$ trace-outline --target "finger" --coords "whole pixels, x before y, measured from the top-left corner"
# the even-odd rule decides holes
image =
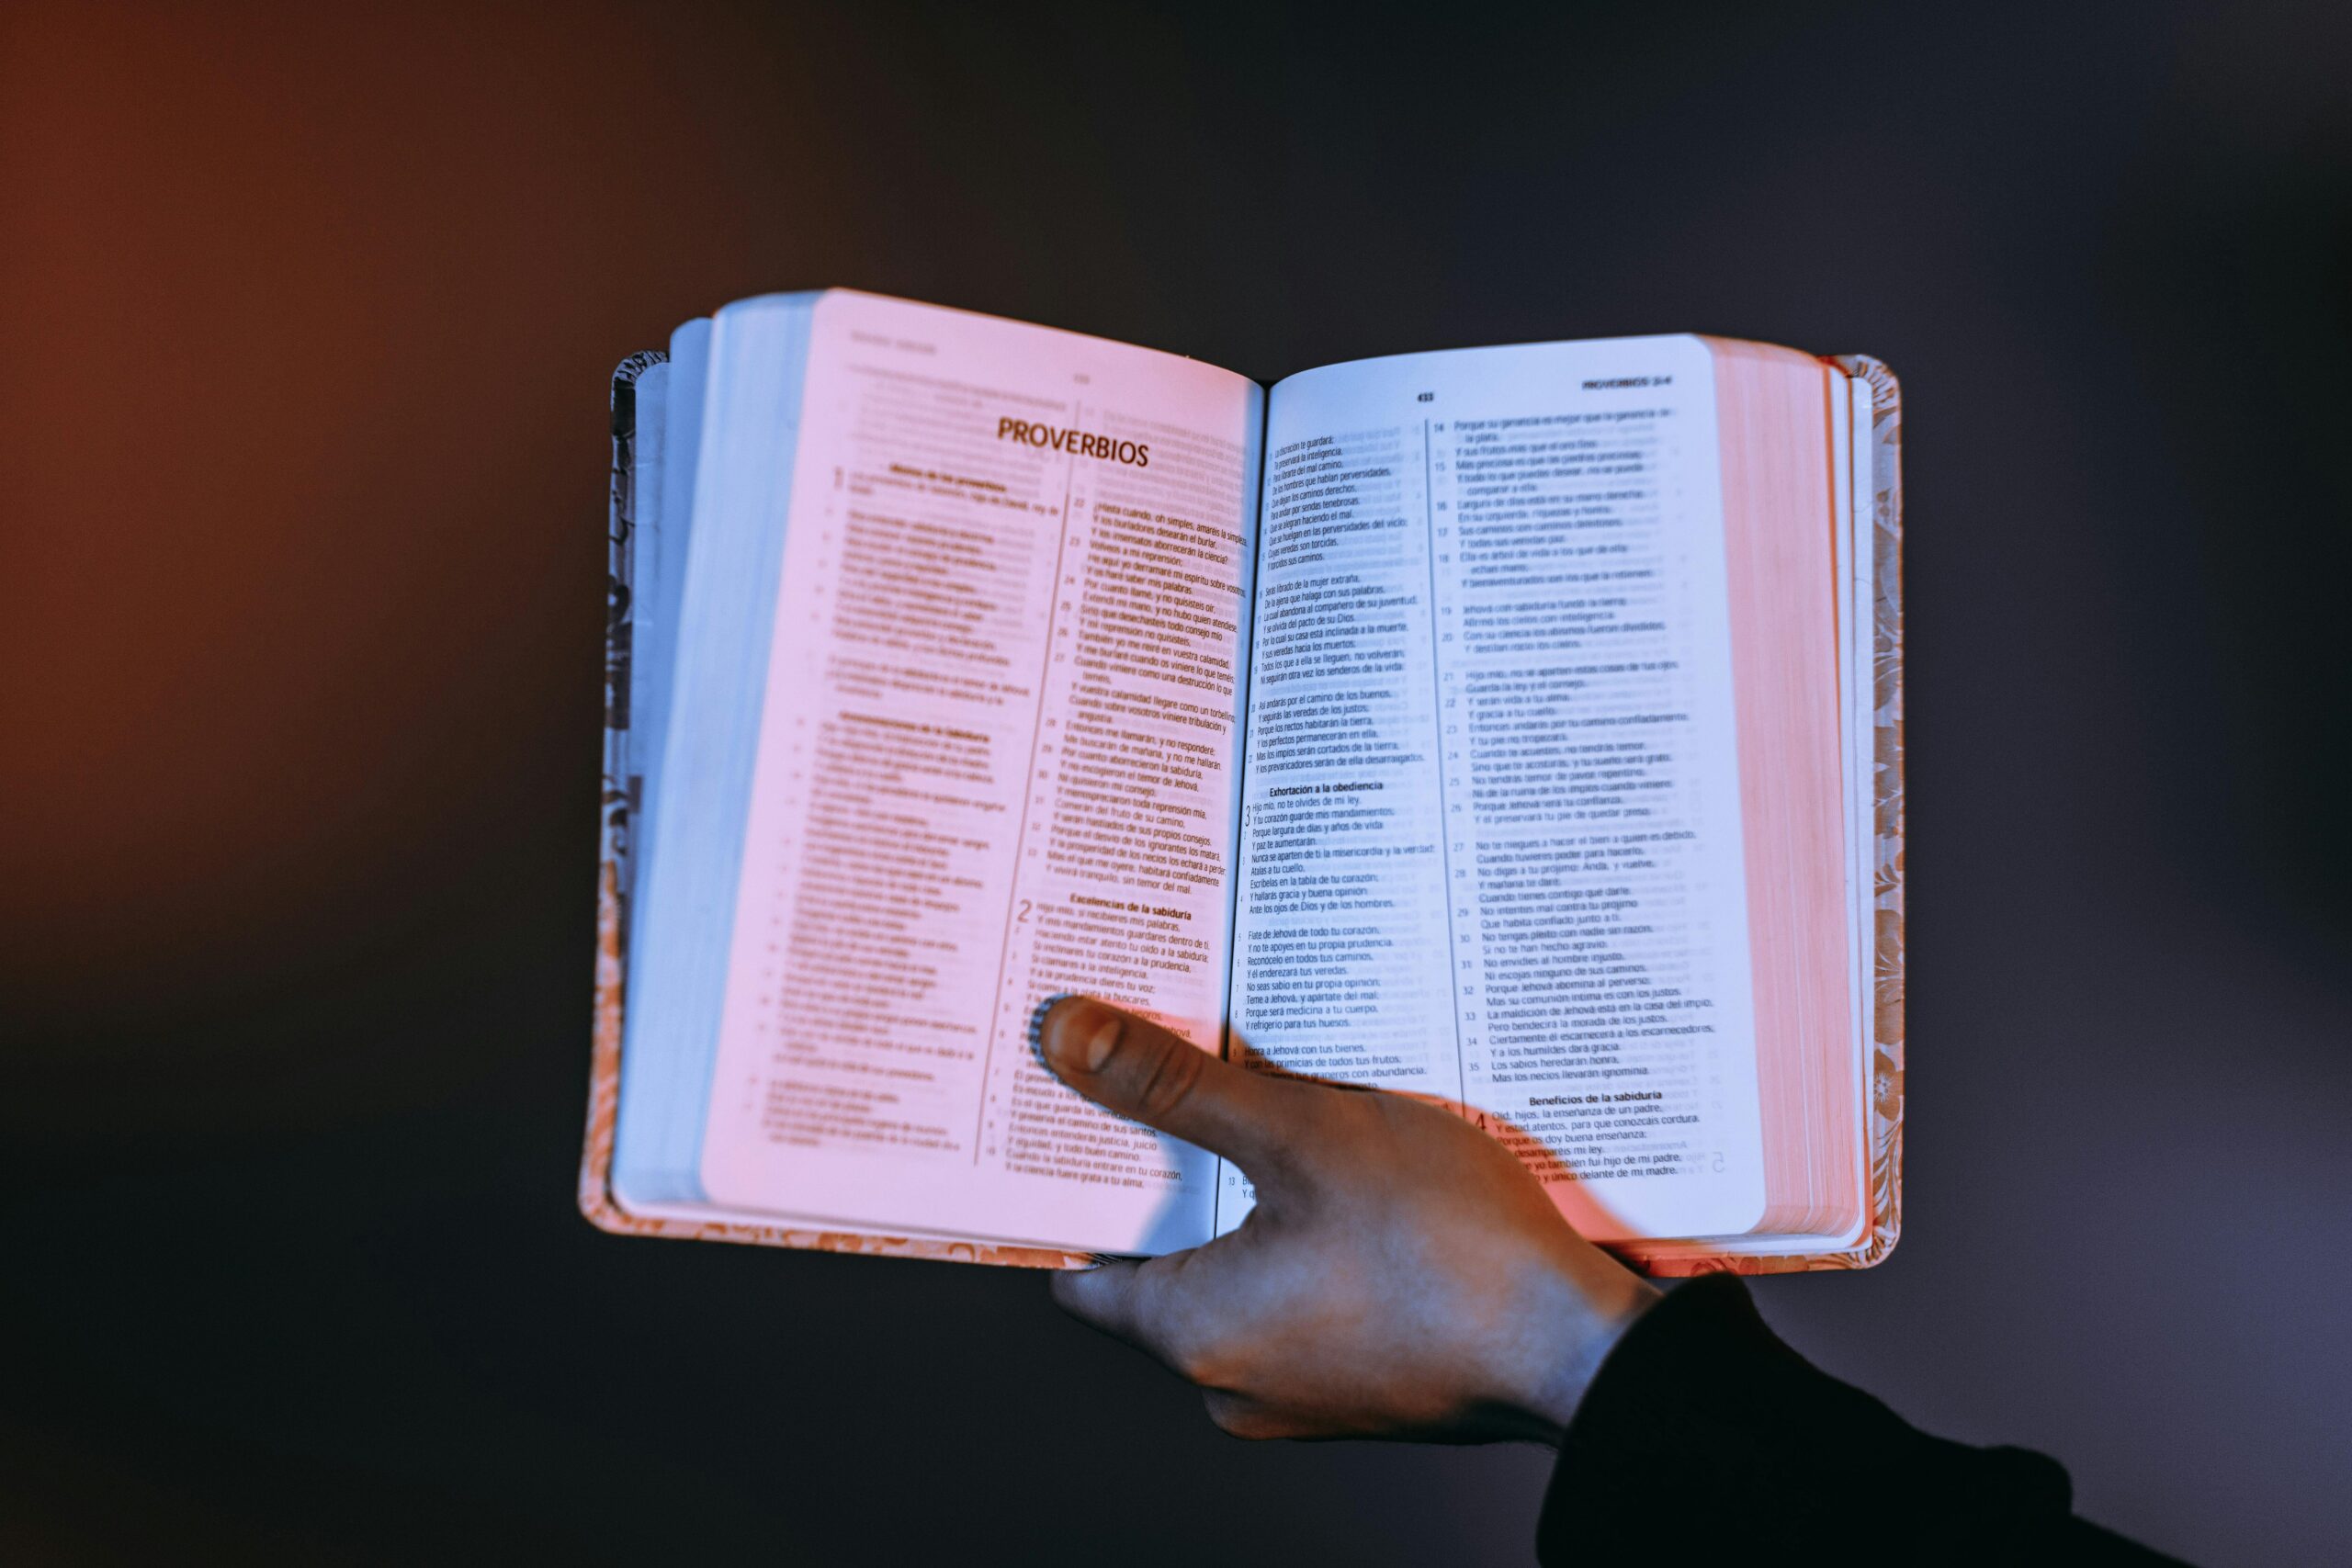
[[[1058,1272],[1052,1277],[1049,1290],[1057,1304],[1077,1318],[1103,1332],[1149,1349],[1141,1330],[1138,1303],[1140,1263],[1123,1259],[1087,1269]]]
[[[1293,1424],[1279,1417],[1258,1401],[1232,1391],[1212,1389],[1204,1390],[1204,1404],[1211,1421],[1227,1435],[1247,1440],[1260,1440],[1274,1438],[1298,1435]]]
[[[1057,1077],[1083,1096],[1122,1115],[1234,1160],[1255,1176],[1273,1153],[1303,1134],[1309,1107],[1297,1085],[1285,1084],[1226,1062],[1165,1029],[1091,998],[1057,998],[1044,1013],[1038,1038],[1043,1059]]]
[[[1198,1356],[1223,1295],[1198,1269],[1216,1242],[1207,1247],[1146,1259],[1115,1261],[1090,1269],[1053,1275],[1050,1291],[1057,1304],[1074,1316],[1150,1354],[1182,1376],[1199,1382],[1204,1369]]]

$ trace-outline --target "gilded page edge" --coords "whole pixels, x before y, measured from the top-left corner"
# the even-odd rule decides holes
[[[1854,1247],[1816,1253],[1779,1255],[1718,1253],[1645,1254],[1637,1245],[1611,1247],[1625,1262],[1654,1277],[1680,1277],[1713,1272],[1763,1274],[1869,1268],[1885,1259],[1900,1238],[1905,1054],[1905,968],[1903,700],[1901,421],[1900,382],[1886,364],[1867,355],[1823,355],[1826,362],[1870,386],[1871,397],[1874,690],[1872,695],[1875,855],[1875,910],[1870,1127],[1871,1226]]]

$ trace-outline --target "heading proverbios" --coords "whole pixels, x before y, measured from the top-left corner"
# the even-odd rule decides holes
[[[996,438],[1141,468],[1148,468],[1149,457],[1148,445],[1062,427],[1054,427],[1010,418],[1001,418]]]

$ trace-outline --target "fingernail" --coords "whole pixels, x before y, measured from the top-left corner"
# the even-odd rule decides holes
[[[1117,1014],[1110,1009],[1094,1009],[1098,1015],[1090,1032],[1085,1035],[1082,1049],[1082,1058],[1087,1071],[1091,1073],[1099,1070],[1114,1051],[1124,1024]]]

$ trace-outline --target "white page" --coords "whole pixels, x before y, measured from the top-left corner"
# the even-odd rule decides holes
[[[1609,1238],[1739,1232],[1764,1208],[1713,358],[1699,340],[1679,336],[1436,353],[1326,367],[1284,380],[1271,397],[1231,1011],[1246,1046],[1286,1068],[1453,1100],[1550,1175],[1555,1194],[1586,1234]],[[1245,1178],[1223,1173],[1218,1228],[1237,1225],[1250,1203]]]
[[[1026,1024],[1040,996],[1083,989],[1159,1015],[1207,1049],[1221,1037],[1236,785],[1237,669],[1250,557],[1260,388],[1193,361],[1065,333],[858,294],[831,293],[817,306],[702,1178],[718,1206],[1101,1250],[1168,1250],[1208,1235],[1214,1161],[1090,1106],[1048,1077],[1029,1051]]]

